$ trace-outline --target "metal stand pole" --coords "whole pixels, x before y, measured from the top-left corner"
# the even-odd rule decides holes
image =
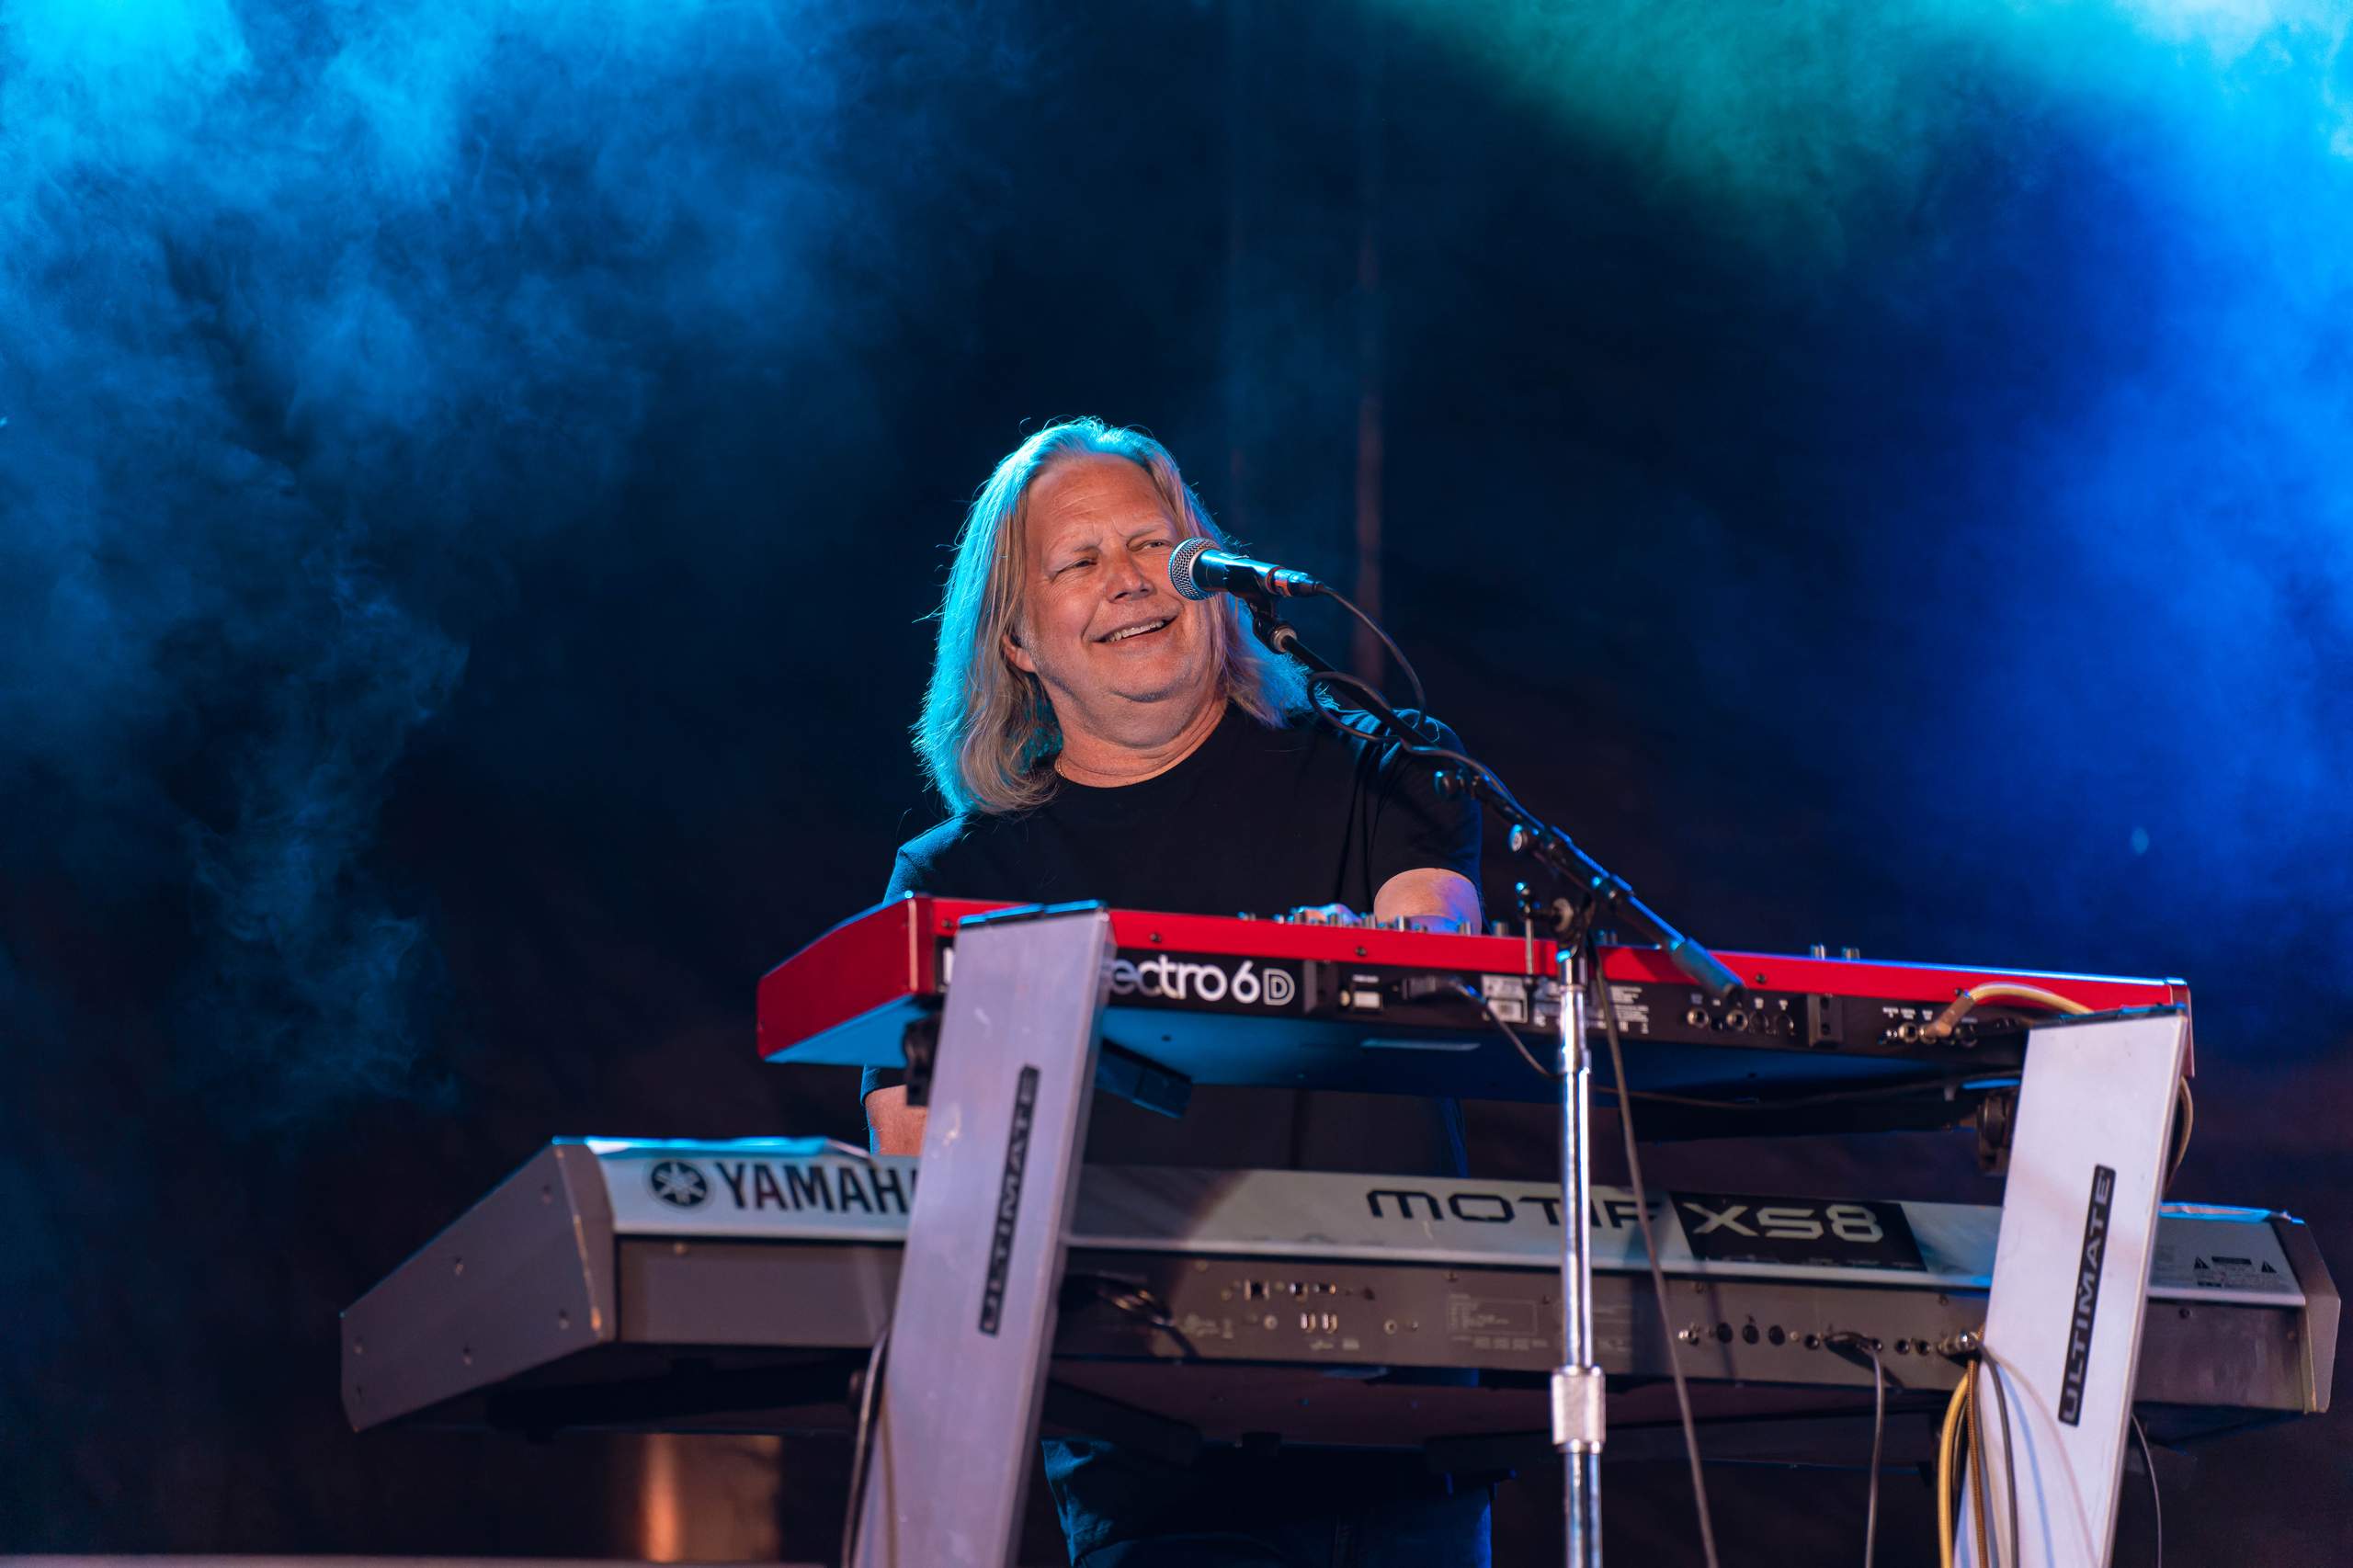
[[[1593,1355],[1590,1230],[1589,1111],[1590,1062],[1586,1032],[1586,997],[1589,948],[1581,942],[1561,954],[1563,1098],[1561,1119],[1563,1357],[1552,1379],[1552,1436],[1564,1461],[1565,1560],[1569,1568],[1598,1568],[1602,1562],[1600,1462],[1605,1433],[1604,1379]]]

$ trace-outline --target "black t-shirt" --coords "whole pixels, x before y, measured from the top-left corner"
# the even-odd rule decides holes
[[[1194,754],[1158,777],[1112,789],[1061,781],[1045,804],[1019,815],[965,814],[940,824],[900,849],[888,895],[915,892],[1022,902],[1102,901],[1117,907],[1201,914],[1279,914],[1300,905],[1339,903],[1369,914],[1379,888],[1403,870],[1438,867],[1477,881],[1481,827],[1475,802],[1438,795],[1429,763],[1376,740],[1345,735],[1309,716],[1273,729],[1233,708]],[[1104,1096],[1092,1115],[1091,1156],[1135,1164],[1382,1170],[1438,1174],[1461,1169],[1460,1122],[1451,1104],[1388,1096],[1197,1087],[1188,1115],[1175,1121]],[[861,1093],[899,1080],[899,1074],[870,1068]],[[1460,747],[1452,733],[1438,725],[1441,745]]]

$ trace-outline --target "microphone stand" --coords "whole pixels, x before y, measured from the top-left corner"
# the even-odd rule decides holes
[[[1744,989],[1738,977],[1699,943],[1682,934],[1636,895],[1630,884],[1603,867],[1562,831],[1529,812],[1484,766],[1473,765],[1438,772],[1441,792],[1466,794],[1486,805],[1509,826],[1511,847],[1530,855],[1575,891],[1576,915],[1563,934],[1576,935],[1602,926],[1632,930],[1659,948],[1683,974],[1718,1004],[1729,1000]],[[1344,674],[1308,647],[1292,626],[1279,618],[1268,596],[1238,590],[1234,595],[1248,608],[1255,631],[1265,644],[1315,674]],[[1354,684],[1350,690],[1391,733],[1421,741],[1422,735],[1374,690]]]
[[[1590,1056],[1585,1026],[1588,987],[1598,983],[1593,935],[1602,915],[1652,939],[1692,983],[1719,1003],[1741,992],[1740,980],[1703,947],[1681,934],[1561,831],[1530,813],[1484,766],[1466,757],[1438,774],[1441,792],[1471,795],[1509,824],[1511,847],[1531,855],[1577,892],[1560,945],[1562,1092],[1561,1096],[1563,1360],[1552,1378],[1552,1438],[1564,1464],[1565,1561],[1569,1568],[1602,1568],[1599,1461],[1605,1437],[1604,1375],[1594,1358],[1590,1236]],[[1236,591],[1262,643],[1315,674],[1343,675],[1309,647],[1262,592]],[[1391,734],[1427,744],[1428,741],[1375,690],[1352,683],[1349,690]]]

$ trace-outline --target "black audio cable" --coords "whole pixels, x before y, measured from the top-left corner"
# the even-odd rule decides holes
[[[2018,1497],[2015,1453],[2005,1384],[2008,1365],[1985,1346],[1981,1331],[1966,1331],[1938,1346],[1938,1351],[1962,1365],[1962,1376],[1947,1408],[1938,1457],[1938,1561],[1949,1568],[1955,1563],[1957,1541],[1956,1503],[1973,1504],[1979,1562],[2002,1562],[1999,1546],[1994,1540],[1994,1515],[1988,1494],[1985,1438],[1980,1407],[1980,1380],[1991,1380],[2000,1420],[2009,1562],[2018,1562],[2021,1527]],[[1962,1475],[1954,1474],[1957,1450]]]
[[[2008,1369],[2006,1364],[1984,1346],[1981,1337],[1980,1351],[1991,1375],[2001,1425],[2006,1500],[2009,1563],[2020,1563],[2020,1524],[2012,1434],[2005,1384]]]
[[[1668,1324],[1670,1309],[1665,1277],[1653,1229],[1625,1077],[1620,1038],[1608,985],[1599,982],[1597,971],[1595,988],[1611,1062],[1618,1099],[1618,1112],[1634,1202],[1659,1315],[1659,1322],[1676,1395],[1690,1473],[1704,1559],[1709,1568],[1719,1566],[1699,1449],[1688,1385]],[[1589,932],[1579,937],[1586,945],[1588,967],[1597,971],[1597,960]]]
[[[2151,1449],[2140,1417],[2136,1411],[2131,1417],[2132,1431],[2142,1452],[2144,1466],[2149,1477],[2154,1528],[2154,1568],[2163,1568],[2164,1560],[2162,1500]]]
[[[841,1560],[844,1568],[854,1568],[867,1481],[874,1441],[877,1436],[880,1391],[886,1365],[891,1325],[887,1320],[880,1327],[870,1353],[860,1395],[847,1507],[844,1524]]]
[[[1523,1040],[1516,1029],[1501,1017],[1481,991],[1459,980],[1450,983],[1455,991],[1478,1004],[1489,1020],[1504,1035],[1532,1071],[1553,1082],[1563,1081],[1564,1073],[1546,1067]]]
[[[1140,1281],[1097,1274],[1065,1274],[1063,1287],[1066,1295],[1083,1290],[1087,1297],[1169,1336],[1187,1360],[1200,1360],[1199,1351],[1175,1321],[1169,1307],[1158,1294]]]
[[[1427,696],[1421,680],[1410,661],[1383,628],[1348,598],[1327,588],[1324,596],[1336,601],[1373,633],[1381,643],[1406,678],[1413,690],[1413,705],[1418,710],[1427,710]]]
[[[1880,1474],[1883,1445],[1885,1408],[1885,1373],[1879,1341],[1854,1330],[1836,1331],[1824,1336],[1824,1345],[1846,1346],[1869,1356],[1873,1369],[1874,1392],[1872,1440],[1867,1490],[1866,1534],[1864,1568],[1873,1568]]]

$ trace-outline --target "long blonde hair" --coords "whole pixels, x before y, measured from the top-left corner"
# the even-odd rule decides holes
[[[1010,664],[1003,639],[1020,610],[1024,570],[1023,516],[1028,491],[1052,462],[1095,453],[1126,459],[1146,471],[1184,537],[1205,536],[1222,547],[1227,542],[1186,482],[1166,448],[1147,434],[1085,417],[1047,425],[1008,454],[980,488],[959,532],[941,606],[934,668],[913,738],[927,777],[953,812],[1013,813],[1034,808],[1051,795],[1057,778],[1049,764],[1063,740],[1050,699],[1036,676]],[[1216,681],[1222,696],[1265,724],[1275,727],[1306,707],[1305,685],[1295,665],[1267,650],[1249,629],[1237,600],[1225,596],[1200,606],[1208,619]]]

